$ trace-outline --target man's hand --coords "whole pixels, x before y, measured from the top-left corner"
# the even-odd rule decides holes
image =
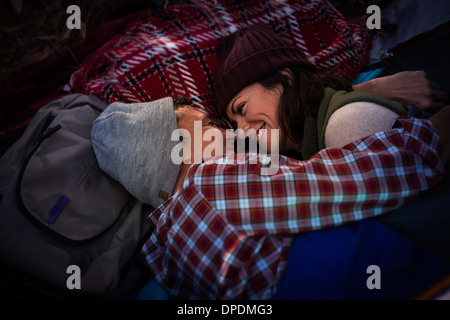
[[[399,102],[405,106],[410,105],[417,107],[421,110],[433,113],[439,110],[446,105],[447,95],[438,85],[428,78],[426,72],[422,71],[405,71],[392,75],[374,79],[354,86],[354,90],[374,93],[382,97]]]

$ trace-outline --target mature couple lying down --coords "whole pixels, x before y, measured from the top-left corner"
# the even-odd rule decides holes
[[[296,252],[292,251],[305,233],[315,235],[318,230],[337,231],[335,227],[369,219],[400,207],[443,179],[450,154],[450,132],[445,128],[450,119],[450,107],[445,105],[446,95],[421,72],[408,72],[366,83],[354,88],[337,76],[320,72],[301,52],[263,25],[252,25],[236,32],[223,40],[219,49],[221,64],[215,82],[214,95],[218,113],[224,117],[237,129],[254,131],[259,143],[264,143],[268,150],[274,150],[272,132],[277,132],[276,148],[282,155],[251,154],[204,158],[195,163],[173,162],[173,150],[181,150],[193,160],[212,144],[211,140],[195,139],[196,134],[214,130],[224,143],[228,139],[225,129],[216,127],[206,114],[191,106],[188,102],[170,98],[137,104],[112,103],[95,122],[92,133],[92,141],[100,167],[119,182],[141,201],[158,208],[148,216],[155,229],[142,249],[143,259],[157,281],[173,296],[185,298],[254,298],[299,297],[294,293],[283,295],[286,271]],[[405,104],[412,104],[436,112],[427,120],[406,116]],[[423,91],[401,85],[402,77],[413,79]],[[277,156],[277,171],[269,175],[261,173],[275,161]],[[386,231],[377,225],[373,232]],[[410,245],[400,241],[406,248]]]

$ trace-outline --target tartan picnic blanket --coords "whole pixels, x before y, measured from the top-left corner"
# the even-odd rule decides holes
[[[351,79],[356,76],[367,61],[370,43],[365,17],[348,20],[326,0],[193,0],[187,4],[171,6],[154,12],[146,11],[127,28],[112,48],[99,54],[80,64],[70,77],[70,87],[73,92],[96,95],[108,103],[119,101],[129,103],[150,101],[165,97],[182,95],[191,99],[194,106],[206,111],[214,118],[216,114],[214,109],[212,92],[215,75],[218,69],[219,61],[216,49],[220,39],[247,25],[261,22],[269,25],[279,34],[301,48],[309,59],[320,68],[337,67],[337,71],[343,76]]]

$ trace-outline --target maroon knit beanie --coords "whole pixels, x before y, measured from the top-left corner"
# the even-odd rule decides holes
[[[226,107],[230,100],[240,91],[247,86],[259,80],[272,73],[282,69],[288,66],[297,66],[304,67],[310,70],[316,70],[315,66],[309,61],[301,50],[274,32],[268,25],[258,24],[247,26],[224,38],[219,42],[218,52],[221,64],[220,65],[215,79],[214,90],[214,98],[219,116],[225,116]]]

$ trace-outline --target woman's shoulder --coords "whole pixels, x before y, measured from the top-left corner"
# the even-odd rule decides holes
[[[397,113],[386,107],[373,102],[360,101],[347,104],[334,111],[328,120],[325,131],[325,145],[327,148],[332,147],[341,147],[347,144],[365,137],[374,133],[391,129],[393,121],[398,117]]]

